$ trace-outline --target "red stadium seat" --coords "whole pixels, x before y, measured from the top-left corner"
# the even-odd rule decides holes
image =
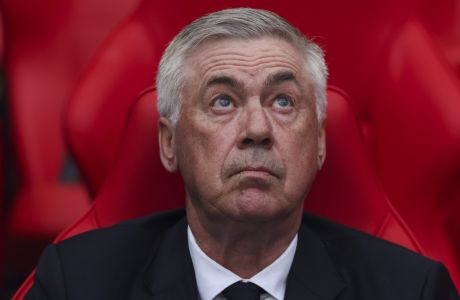
[[[363,135],[353,105],[344,93],[336,88],[330,86],[328,93],[327,128],[327,157],[323,168],[318,175],[306,200],[304,210],[308,211],[393,242],[422,254],[426,254],[408,227],[391,204],[384,190],[365,144]]]
[[[8,272],[17,273],[30,269],[23,266],[23,262],[29,258],[20,256],[18,249],[27,248],[31,256],[40,250],[30,246],[29,241],[42,240],[49,241],[71,222],[75,221],[88,207],[88,199],[83,186],[73,182],[62,183],[59,179],[65,158],[65,151],[61,134],[60,118],[63,101],[70,89],[72,73],[69,68],[72,63],[72,54],[69,50],[69,40],[72,36],[66,34],[69,3],[62,1],[51,1],[33,4],[29,1],[11,1],[5,0],[1,2],[4,22],[5,51],[5,74],[7,86],[8,115],[10,122],[11,136],[15,161],[15,171],[18,177],[18,187],[11,204],[8,227],[9,242],[7,254]],[[27,247],[21,244],[27,242]]]
[[[447,62],[432,38],[421,24],[416,22],[407,22],[393,37],[373,91],[372,106],[368,111],[369,118],[367,124],[368,131],[367,142],[370,147],[379,176],[391,201],[426,251],[426,255],[443,261],[447,266],[458,288],[460,283],[460,156],[460,83],[453,69]]]
[[[16,243],[42,241],[49,242],[60,232],[84,213],[89,207],[89,197],[85,186],[76,178],[66,175],[69,154],[64,144],[62,129],[63,110],[80,73],[101,42],[117,22],[128,14],[137,0],[126,1],[58,0],[32,1],[20,0],[4,0],[0,2],[4,20],[5,54],[4,59],[8,97],[8,110],[15,160],[15,168],[18,178],[17,192],[11,203],[8,228],[10,244],[8,263],[16,267],[15,261],[24,261],[28,258],[20,256],[23,247],[18,247]],[[24,270],[13,270],[19,272]]]
[[[142,18],[138,15],[143,11],[140,7],[118,30],[113,33],[103,48],[96,56],[79,83],[75,92],[69,104],[65,121],[67,140],[73,155],[84,179],[93,195],[97,194],[115,158],[118,147],[129,109],[140,90],[154,83],[155,63],[161,54],[152,40],[151,34],[146,28],[146,24],[150,18],[146,15]]]
[[[445,0],[441,1],[431,0],[416,0],[418,5],[422,19],[427,25],[435,37],[448,61],[460,77],[460,1],[454,0]]]
[[[93,4],[89,1],[63,1],[49,0],[34,4],[29,1],[13,0],[3,0],[1,4],[5,19],[6,63],[10,109],[18,173],[20,177],[20,188],[19,195],[13,203],[11,222],[12,235],[41,236],[50,239],[84,212],[88,205],[88,198],[84,187],[79,184],[58,182],[66,157],[66,150],[63,142],[61,122],[64,105],[83,67],[104,37],[121,18],[129,12],[129,7],[136,1],[125,1],[113,6],[108,10],[107,5]],[[104,19],[93,21],[100,17],[95,14],[104,10]],[[66,208],[57,213],[58,207]],[[45,215],[39,216],[42,211]]]
[[[313,187],[312,193],[306,200],[305,209],[324,215],[349,225],[401,244],[418,252],[423,252],[408,228],[391,206],[378,180],[369,157],[351,104],[341,91],[331,88],[328,92],[329,103],[327,133],[328,155],[325,165]],[[160,160],[156,125],[158,119],[154,88],[149,88],[141,94],[130,111],[117,159],[109,176],[103,185],[91,208],[82,218],[59,235],[55,242],[89,230],[109,226],[121,221],[159,211],[183,206],[185,197],[180,176],[169,174],[163,167]],[[33,283],[32,274],[13,298],[21,300]]]

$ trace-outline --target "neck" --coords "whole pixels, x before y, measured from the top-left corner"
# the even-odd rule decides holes
[[[200,248],[212,259],[239,276],[243,278],[250,278],[275,261],[287,248],[295,236],[299,228],[302,216],[302,209],[297,210],[290,215],[284,216],[274,220],[264,221],[236,221],[221,215],[217,216],[209,216],[196,209],[192,205],[188,204],[186,209],[187,213],[187,220],[190,227]]]

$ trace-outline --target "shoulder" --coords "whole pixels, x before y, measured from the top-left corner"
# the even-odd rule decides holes
[[[423,256],[403,247],[370,235],[313,215],[305,214],[303,219],[302,226],[306,226],[316,237],[320,239],[328,255],[331,259],[337,271],[350,289],[372,294],[377,291],[383,299],[412,299],[415,291],[419,291],[420,295],[428,292],[436,294],[438,299],[459,299],[446,269],[442,264]]]
[[[64,299],[71,296],[75,299],[125,299],[124,293],[129,293],[133,285],[140,286],[142,283],[138,277],[161,243],[164,238],[169,232],[186,230],[185,213],[183,209],[169,212],[161,213],[125,222],[108,228],[100,229],[81,234],[54,245],[49,245],[44,251],[40,259],[35,276],[34,285],[28,294],[26,299]]]
[[[177,209],[177,210],[155,213],[147,216],[122,222],[109,227],[101,228],[86,232],[72,237],[62,241],[57,245],[65,247],[71,244],[74,246],[88,242],[100,242],[102,238],[105,241],[109,241],[113,239],[117,241],[120,241],[122,237],[128,237],[134,234],[143,235],[148,233],[150,235],[160,234],[166,231],[173,226],[179,221],[185,217],[185,213],[184,209]]]
[[[120,223],[110,227],[93,230],[67,239],[55,245],[57,251],[62,255],[68,255],[72,257],[83,257],[86,259],[99,256],[106,257],[112,253],[116,254],[127,249],[132,253],[134,251],[140,251],[160,240],[165,233],[185,217],[185,213],[183,209],[158,213]]]
[[[432,261],[408,249],[390,242],[381,239],[366,233],[359,231],[320,217],[308,214],[304,214],[303,225],[308,227],[325,245],[330,254],[337,260],[345,260],[343,261],[355,260],[361,263],[368,263],[370,259],[374,263],[382,263],[386,264],[392,261],[404,261],[405,264],[414,264],[414,266],[425,266],[429,268]]]

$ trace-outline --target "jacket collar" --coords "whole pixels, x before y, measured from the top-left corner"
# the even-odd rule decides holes
[[[308,228],[307,224],[303,223],[300,228],[298,234],[299,239],[295,256],[288,277],[285,298],[287,300],[292,300],[299,299],[299,296],[306,299],[319,300],[332,300],[340,293],[345,286],[345,283],[338,273],[327,251],[326,244]]]
[[[179,222],[172,227],[164,236],[159,245],[153,251],[153,256],[146,269],[145,276],[145,284],[155,300],[175,300],[198,299],[198,295],[194,271],[187,243],[187,231],[186,233],[187,224],[184,217]]]
[[[145,271],[145,285],[155,300],[175,300],[198,299],[198,294],[193,266],[190,256],[187,240],[187,224],[185,216],[165,234],[159,245],[152,249],[152,257]],[[299,230],[296,253],[287,280],[285,300],[295,300],[299,297],[314,300],[333,300],[346,285],[338,273],[327,251],[325,243],[309,229],[307,224],[302,224]]]

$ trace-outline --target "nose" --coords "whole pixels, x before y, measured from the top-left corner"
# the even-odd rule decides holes
[[[266,149],[270,149],[274,142],[273,132],[273,128],[270,120],[260,103],[257,105],[255,105],[249,108],[242,121],[241,126],[241,134],[239,138],[238,144],[239,148],[243,149],[250,147],[261,147]]]

